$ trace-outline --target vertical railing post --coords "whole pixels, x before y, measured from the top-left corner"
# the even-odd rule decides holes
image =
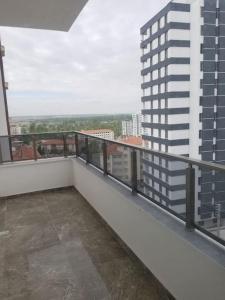
[[[103,159],[103,171],[105,176],[106,176],[108,172],[107,165],[107,145],[106,141],[103,141],[102,147]]]
[[[0,164],[3,163],[2,150],[2,140],[0,137]]]
[[[33,149],[34,159],[36,162],[37,158],[37,154],[36,143],[36,139],[34,135],[32,135],[32,143]]]
[[[216,211],[217,227],[217,236],[220,237],[221,223],[221,205],[219,202],[216,206]]]
[[[8,137],[9,141],[8,139],[9,145],[9,147],[10,151],[9,149],[10,153],[10,157],[11,161],[13,161],[13,157],[12,148],[12,143],[11,136]]]
[[[132,149],[131,154],[131,177],[132,193],[135,194],[137,193],[137,154],[135,149]]]
[[[191,231],[194,230],[195,210],[195,169],[190,164],[186,170],[186,229]]]
[[[79,134],[75,133],[75,149],[76,157],[80,156],[79,155],[79,146],[78,139],[78,135]]]
[[[63,134],[63,151],[64,157],[67,157],[68,156],[67,145],[66,136],[67,135]]]
[[[88,140],[88,136],[85,136],[85,143],[86,157],[86,162],[88,165],[89,161],[89,147]]]

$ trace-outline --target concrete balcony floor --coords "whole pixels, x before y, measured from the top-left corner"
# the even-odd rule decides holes
[[[62,190],[24,195],[0,201],[0,299],[36,300],[70,300],[83,299],[87,300],[110,299],[121,300],[128,299],[140,300],[149,299],[173,299],[151,273],[145,269],[139,261],[125,250],[102,220],[79,193],[72,188]]]

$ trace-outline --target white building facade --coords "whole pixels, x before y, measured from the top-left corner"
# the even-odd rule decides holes
[[[225,159],[225,16],[225,0],[175,0],[168,3],[166,7],[141,28],[142,41],[141,46],[143,52],[141,59],[143,66],[142,70],[143,82],[142,86],[143,94],[142,100],[143,104],[143,137],[145,146],[155,150],[159,150],[175,154],[186,155],[193,158],[224,163]],[[180,213],[185,213],[185,164],[150,156],[144,157],[145,191],[149,196]],[[197,196],[200,202],[196,212],[202,220],[213,217],[213,206],[224,199],[225,194],[223,191],[224,179],[209,172],[201,172],[198,179]]]
[[[83,130],[80,132],[87,134],[93,135],[97,137],[102,138],[113,140],[114,140],[114,131],[110,129],[97,129],[95,130]]]
[[[132,120],[125,120],[123,121],[122,122],[122,135],[125,136],[129,136],[133,135]]]
[[[125,136],[141,136],[142,132],[142,115],[140,114],[132,114],[132,120],[128,120],[122,121],[122,135]]]

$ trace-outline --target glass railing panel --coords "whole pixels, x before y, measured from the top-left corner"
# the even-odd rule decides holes
[[[22,135],[18,136],[12,136],[11,139],[11,146],[12,160],[15,161],[31,160],[35,159],[36,156],[33,141],[33,139],[31,135]]]
[[[35,143],[37,154],[37,159],[44,158],[63,157],[64,155],[64,143],[63,134],[61,133],[44,133],[46,134],[41,134],[35,135]]]
[[[88,144],[89,158],[89,162],[95,166],[101,169],[103,169],[103,141],[99,139],[92,137],[88,137]]]
[[[151,200],[168,210],[169,210],[183,219],[186,217],[186,172],[187,164],[181,161],[170,159],[164,157],[160,154],[152,154],[146,151],[139,151],[139,154],[137,155],[138,183],[138,192],[139,192],[146,196]]]
[[[63,134],[65,135],[66,147],[66,155],[69,156],[75,156],[76,152],[75,141],[75,133],[65,133],[67,134]]]
[[[131,167],[132,169],[131,157],[132,149],[126,146],[120,145],[117,144],[112,142],[108,142],[107,145],[107,172],[115,178],[122,182],[131,187],[132,185],[132,174]]]
[[[87,149],[85,139],[85,135],[79,134],[77,134],[78,142],[78,156],[84,159],[85,161],[87,158]]]
[[[195,223],[203,229],[217,237],[225,241],[225,172],[206,168],[199,167],[195,167],[196,184],[195,189],[196,193],[195,202]]]

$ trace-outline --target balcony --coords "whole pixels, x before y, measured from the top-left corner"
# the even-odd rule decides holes
[[[1,202],[1,234],[0,238],[1,244],[0,257],[1,265],[4,265],[1,277],[0,291],[1,299],[112,299],[133,299],[134,295],[138,295],[136,299],[173,299],[150,273],[146,271],[137,260],[130,257],[103,221],[79,193],[72,188],[19,196],[11,198]]]
[[[10,299],[11,293],[34,299],[98,299],[171,299],[174,295],[175,299],[222,299],[225,291],[224,212],[223,191],[224,166],[200,161],[99,138],[78,132],[53,133],[0,137],[0,162],[1,229],[0,238],[2,246],[1,263],[6,266],[0,291]],[[164,180],[163,175],[168,170],[165,185],[169,191],[168,195],[158,188],[159,180]],[[215,201],[218,190],[221,201]],[[214,195],[209,188],[209,182],[213,186]],[[145,270],[143,263],[153,274]],[[10,284],[10,291],[5,285]]]

